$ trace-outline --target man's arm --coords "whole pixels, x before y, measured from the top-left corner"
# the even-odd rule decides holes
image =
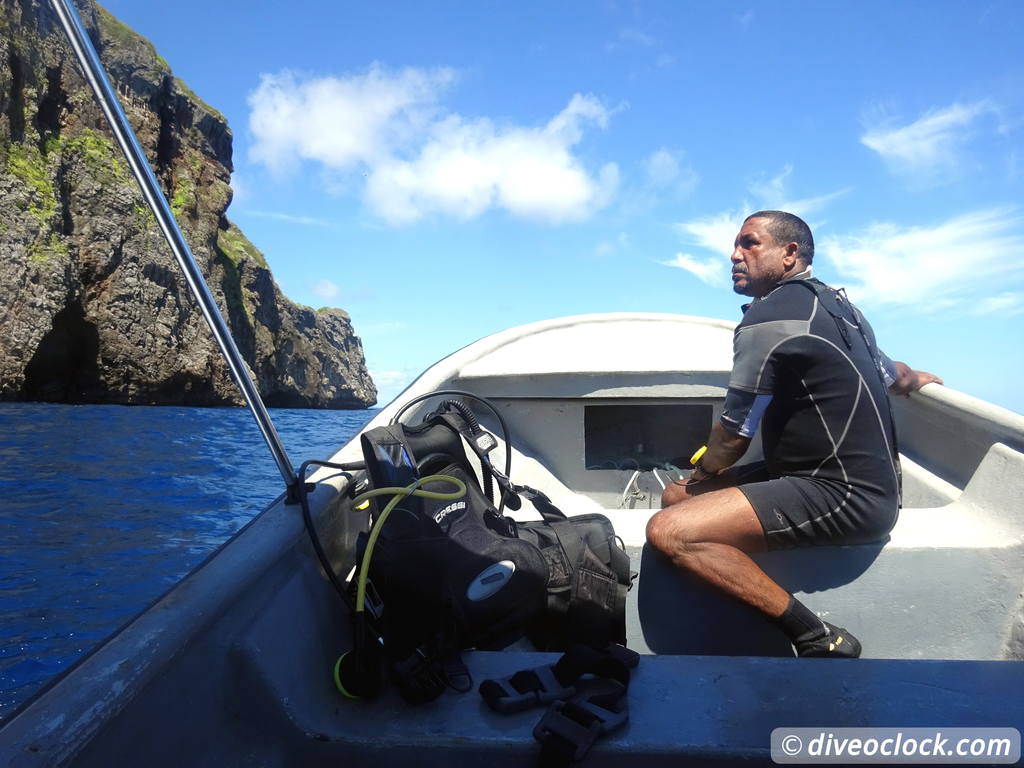
[[[895,369],[895,380],[890,386],[889,391],[893,394],[908,397],[911,393],[920,390],[925,384],[932,383],[944,384],[943,380],[937,376],[929,372],[914,370],[904,363],[899,361],[892,361]]]
[[[745,454],[750,442],[749,438],[730,432],[720,423],[715,423],[712,428],[708,439],[706,451],[699,461],[691,476],[689,481],[698,481],[717,475],[734,464]]]

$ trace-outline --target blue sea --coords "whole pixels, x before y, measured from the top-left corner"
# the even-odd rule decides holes
[[[158,598],[283,491],[285,485],[248,409],[165,407],[78,406],[26,403],[0,403],[0,720],[26,698]],[[378,411],[270,410],[295,469],[306,459],[327,459]]]

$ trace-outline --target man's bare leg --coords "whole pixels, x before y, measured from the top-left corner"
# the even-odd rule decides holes
[[[794,643],[799,655],[856,658],[860,653],[860,643],[845,630],[824,622],[762,571],[747,553],[765,551],[767,544],[761,523],[745,495],[734,487],[724,487],[713,482],[687,485],[676,483],[667,487],[663,495],[664,508],[651,518],[647,527],[647,540],[651,546],[671,559],[674,564],[760,611],[778,624]]]
[[[673,485],[666,488],[664,502],[681,495],[680,500],[657,513],[650,519],[647,528],[647,539],[651,546],[671,559],[673,563],[775,619],[785,611],[791,596],[767,575],[746,553],[763,551],[767,548],[763,529],[752,507],[742,492],[734,487],[693,495],[685,487]]]

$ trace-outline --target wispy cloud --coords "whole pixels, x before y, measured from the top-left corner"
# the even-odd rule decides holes
[[[645,161],[646,183],[649,189],[660,194],[668,191],[679,197],[685,197],[691,195],[701,179],[687,159],[685,152],[662,147],[649,155]]]
[[[367,73],[345,77],[308,78],[290,72],[263,76],[259,87],[250,96],[250,128],[255,139],[250,157],[277,173],[285,173],[304,160],[320,164],[326,171],[354,178],[369,209],[390,224],[409,224],[433,213],[468,220],[496,208],[516,216],[555,223],[586,218],[609,203],[618,187],[619,171],[613,162],[591,171],[575,151],[588,129],[605,129],[613,112],[592,95],[575,94],[561,111],[542,125],[528,126],[497,123],[486,117],[468,118],[445,110],[441,99],[457,78],[450,69],[388,71],[375,64]]]
[[[319,297],[326,300],[331,300],[337,298],[340,293],[339,287],[334,283],[327,279],[321,279],[310,286],[310,292]]]
[[[247,182],[242,175],[236,171],[231,174],[230,184],[232,191],[232,201],[236,203],[243,200],[249,196],[249,187]]]
[[[676,63],[676,57],[673,53],[664,50],[665,46],[663,40],[644,31],[634,28],[624,28],[619,31],[615,39],[605,44],[605,51],[610,54],[623,53],[627,54],[647,51],[650,55],[656,54],[653,62],[655,67],[662,69],[670,67]],[[647,61],[645,54],[641,54],[641,60]]]
[[[390,402],[407,387],[410,383],[414,381],[422,370],[409,367],[404,368],[388,369],[371,368],[369,372],[378,391],[378,405],[384,405]]]
[[[334,225],[329,221],[312,217],[275,212],[247,209],[241,212],[250,216],[280,221],[305,226],[330,227]]]
[[[734,16],[741,28],[745,30],[749,28],[756,18],[755,13],[753,9],[749,9],[741,14],[737,14]]]
[[[723,287],[728,284],[728,270],[724,265],[729,262],[721,257],[697,257],[681,252],[676,254],[673,259],[659,262],[665,266],[676,267],[691,273],[703,282],[714,287]]]
[[[860,138],[861,143],[878,153],[894,172],[907,176],[918,184],[931,184],[949,179],[959,167],[963,148],[974,135],[974,125],[982,115],[999,112],[990,101],[983,100],[968,104],[955,103],[945,108],[932,110],[908,125],[894,126],[892,119],[879,112],[865,120],[865,133]]]
[[[371,370],[370,374],[378,388],[381,389],[386,387],[390,388],[403,387],[412,381],[418,373],[410,369],[402,369],[400,370]]]
[[[637,29],[625,29],[621,31],[619,36],[621,40],[634,43],[644,47],[652,47],[658,45],[659,41],[654,37]]]
[[[812,197],[791,198],[789,187],[793,169],[789,164],[773,176],[762,176],[749,183],[748,192],[757,202],[744,201],[737,209],[699,217],[677,224],[676,229],[685,245],[697,253],[681,252],[661,264],[683,269],[709,285],[720,287],[732,285],[729,277],[731,266],[729,259],[735,237],[747,216],[759,209],[771,209],[784,210],[805,218],[822,210],[831,202],[849,192],[847,188]]]
[[[663,265],[683,269],[709,285],[723,287],[729,284],[730,265],[729,258],[733,241],[744,220],[753,210],[747,203],[738,211],[729,211],[694,219],[677,224],[676,228],[684,242],[688,245],[705,252],[703,256],[695,256],[689,253],[678,252],[672,259],[659,262]]]
[[[1016,181],[1021,175],[1021,173],[1019,157],[1016,151],[1012,151],[1006,156],[1005,163],[1006,178],[1010,181]]]
[[[620,232],[614,239],[601,241],[593,248],[592,257],[599,260],[606,259],[613,255],[622,251],[629,247],[629,237],[627,232]]]
[[[690,220],[677,225],[678,231],[682,234],[685,241],[704,250],[728,256],[731,251],[734,240],[744,220],[753,210],[749,203],[745,203],[740,210],[723,212]]]
[[[1011,316],[1024,313],[1024,292],[1006,292],[982,299],[975,308],[974,313],[979,315],[994,314],[1000,314],[1006,316]]]
[[[615,40],[608,43],[605,46],[606,51],[611,52],[632,47],[651,48],[660,46],[660,41],[651,35],[639,30],[632,28],[625,28],[620,30]]]
[[[899,306],[925,312],[937,309],[972,305],[974,310],[996,311],[1008,301],[1006,293],[996,297],[986,296],[1003,281],[1001,273],[1021,259],[1021,247],[1016,233],[1024,224],[1024,216],[1016,205],[966,213],[931,227],[906,227],[891,223],[874,223],[858,233],[824,239],[817,250],[833,263],[840,275],[851,282],[848,286],[852,297],[866,304]]]
[[[834,200],[847,194],[852,188],[848,187],[814,197],[793,199],[789,195],[788,182],[793,170],[793,166],[787,163],[778,174],[771,178],[755,180],[749,184],[748,191],[758,200],[760,209],[783,210],[804,218],[808,217],[819,212]]]

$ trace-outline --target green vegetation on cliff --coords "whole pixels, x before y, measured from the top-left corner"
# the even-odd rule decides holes
[[[68,245],[63,238],[52,232],[47,239],[39,238],[29,246],[28,255],[30,263],[39,264],[47,263],[55,259],[65,259],[70,257]]]
[[[167,73],[172,72],[169,64],[157,53],[154,45],[115,17],[103,7],[97,4],[99,26],[103,38],[109,42],[114,44],[128,47],[141,44],[149,51],[160,69]]]
[[[107,138],[98,131],[84,127],[77,136],[48,140],[48,147],[55,143],[59,151],[67,154],[79,156],[85,163],[92,174],[105,186],[110,183],[123,183],[132,182],[128,166],[121,153],[112,140]]]
[[[7,154],[6,171],[23,183],[32,193],[25,209],[29,212],[41,227],[47,224],[57,212],[58,203],[52,182],[46,158],[35,145],[13,142],[6,147]]]
[[[268,265],[263,254],[252,244],[235,224],[231,223],[227,230],[222,229],[218,231],[217,245],[220,250],[233,264],[237,265],[243,260],[249,259],[259,266],[269,270]]]

